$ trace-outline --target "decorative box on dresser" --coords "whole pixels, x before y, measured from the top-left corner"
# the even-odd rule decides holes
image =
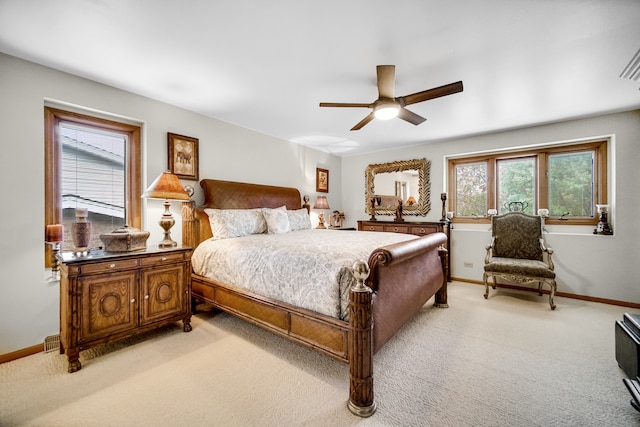
[[[60,352],[68,356],[68,369],[70,373],[80,370],[79,351],[135,335],[181,320],[185,332],[191,331],[191,288],[190,284],[192,248],[178,248],[148,250],[123,253],[92,252],[89,256],[76,256],[72,253],[63,253],[59,256],[61,261],[60,298]]]
[[[447,250],[447,258],[445,263],[447,272],[447,281],[451,281],[451,271],[450,230],[449,223],[444,221],[436,222],[414,222],[412,221],[406,222],[361,220],[356,222],[358,223],[358,231],[369,231],[390,232],[408,234],[412,234],[422,236],[438,232],[446,233],[447,239],[445,246]]]

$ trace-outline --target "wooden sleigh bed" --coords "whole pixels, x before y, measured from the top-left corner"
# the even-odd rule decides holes
[[[435,294],[435,306],[447,308],[446,251],[443,247],[447,237],[442,232],[377,248],[366,262],[354,260],[354,275],[359,283],[349,291],[349,320],[347,321],[282,302],[218,282],[192,273],[192,297],[215,307],[331,357],[348,363],[350,368],[350,392],[348,407],[354,414],[365,417],[372,415],[376,408],[373,387],[373,355]],[[212,236],[209,219],[204,209],[244,209],[285,207],[293,211],[302,207],[300,192],[294,188],[270,186],[215,180],[202,180],[200,184],[204,191],[205,203],[195,208],[195,202],[184,202],[182,208],[183,234],[183,246],[195,247]],[[327,230],[326,233],[347,233]]]

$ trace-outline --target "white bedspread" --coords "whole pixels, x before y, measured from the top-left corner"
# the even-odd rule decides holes
[[[367,260],[372,251],[380,246],[417,238],[412,235],[391,233],[324,230],[311,229],[279,234],[257,234],[243,237],[217,240],[210,239],[198,245],[192,257],[193,270],[196,274],[267,297],[344,320],[348,320],[348,291],[355,282],[350,268],[357,259]]]

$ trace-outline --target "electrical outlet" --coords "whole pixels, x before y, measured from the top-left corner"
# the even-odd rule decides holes
[[[467,268],[473,268],[473,263],[469,262],[464,262],[464,267]]]

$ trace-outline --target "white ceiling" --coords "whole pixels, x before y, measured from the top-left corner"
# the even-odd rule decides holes
[[[456,0],[329,0],[315,1],[293,0],[187,0],[0,0],[0,51],[290,141],[303,143],[340,155],[349,155],[600,114],[640,108],[640,81],[618,77],[640,47],[640,0]],[[417,127],[399,119],[372,122],[359,131],[348,130],[369,113],[369,109],[319,108],[319,102],[373,102],[377,97],[375,65],[396,64],[396,97],[463,80],[464,92],[409,106],[410,110],[428,119]]]

